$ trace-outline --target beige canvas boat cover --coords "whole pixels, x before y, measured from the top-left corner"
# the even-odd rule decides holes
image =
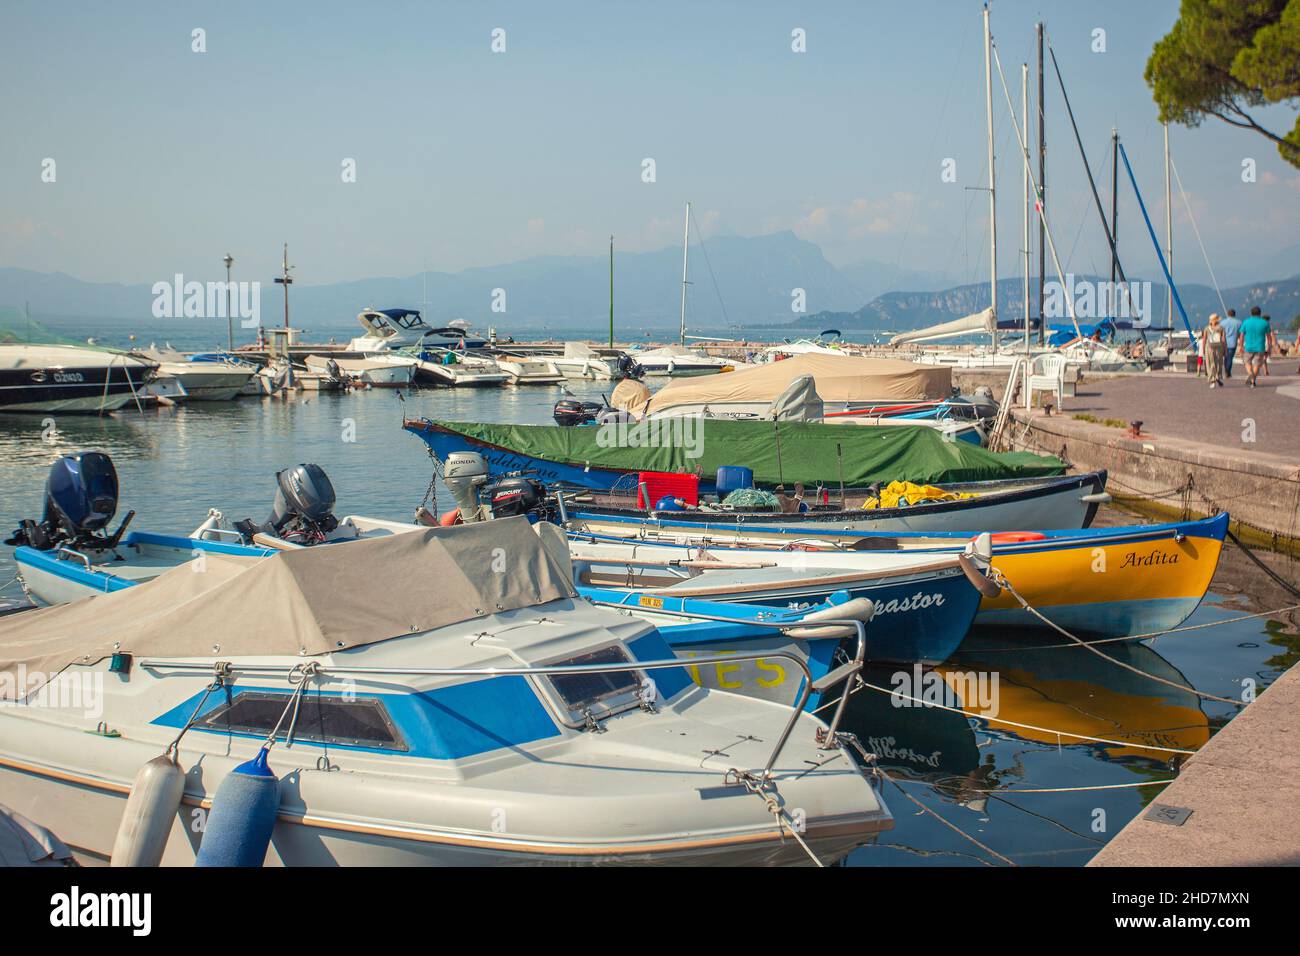
[[[919,401],[947,398],[951,393],[951,367],[916,364],[898,360],[817,354],[803,354],[784,360],[745,368],[726,374],[673,381],[655,394],[648,409],[652,413],[682,405],[774,401],[802,376],[812,375],[817,395],[827,402],[894,400]]]
[[[651,396],[650,389],[641,381],[630,378],[624,378],[614,389],[610,401],[612,407],[622,410],[641,414],[645,409],[647,402]]]
[[[143,584],[71,603],[0,618],[0,698],[19,699],[71,664],[94,664],[118,651],[134,655],[226,659],[249,656],[319,655],[574,596],[569,567],[532,529],[525,516],[460,526],[428,529],[346,543],[280,552],[267,558],[207,554],[202,561],[178,566]]]

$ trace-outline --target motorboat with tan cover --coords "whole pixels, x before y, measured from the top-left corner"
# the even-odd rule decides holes
[[[645,410],[651,416],[682,415],[702,415],[710,417],[771,417],[772,408],[793,385],[810,376],[826,413],[865,408],[941,402],[952,397],[951,369],[943,367],[925,366],[889,359],[807,353],[783,360],[742,368],[728,374],[672,382],[654,394]]]
[[[653,626],[579,600],[567,565],[520,517],[360,540],[343,547],[300,548],[263,558],[212,553],[136,586],[57,607],[28,610],[0,619],[0,699],[19,705],[0,707],[0,804],[42,820],[83,858],[126,863],[283,865],[692,863],[765,864],[835,860],[892,824],[889,812],[847,750],[854,738],[797,709],[696,686]],[[260,785],[258,801],[239,801],[240,786]]]

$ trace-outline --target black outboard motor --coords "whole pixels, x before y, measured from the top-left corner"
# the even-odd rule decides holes
[[[493,519],[541,512],[546,501],[547,490],[544,484],[536,479],[520,475],[503,477],[487,489],[486,494]]]
[[[53,463],[46,481],[44,515],[39,523],[30,519],[21,520],[19,527],[5,543],[13,546],[26,545],[42,550],[52,550],[63,545],[82,550],[103,550],[115,547],[136,512],[129,512],[115,533],[108,535],[105,530],[116,513],[119,489],[115,468],[110,457],[100,452],[81,452],[62,456]]]
[[[617,380],[629,378],[636,380],[642,380],[645,376],[645,370],[634,358],[622,352],[617,361],[615,376]]]
[[[270,517],[259,527],[248,519],[235,523],[235,527],[250,542],[254,533],[264,532],[297,544],[310,545],[323,541],[327,534],[338,527],[338,521],[331,512],[337,500],[332,484],[322,468],[315,464],[300,464],[276,473],[277,489]]]
[[[556,423],[562,426],[571,426],[580,425],[594,420],[606,407],[602,403],[581,401],[576,399],[562,399],[555,404],[553,411],[553,416]]]

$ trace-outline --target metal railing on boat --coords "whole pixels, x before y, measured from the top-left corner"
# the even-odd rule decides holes
[[[861,669],[865,653],[866,630],[863,621],[853,619],[817,621],[811,624],[784,622],[780,624],[740,619],[715,618],[721,622],[743,624],[783,630],[795,627],[854,626],[859,637],[855,659],[831,671],[814,683],[808,664],[796,655],[783,651],[759,653],[716,655],[685,660],[629,661],[617,664],[537,665],[513,667],[456,668],[328,666],[313,662],[300,662],[289,669],[289,680],[301,672],[300,680],[313,675],[349,676],[402,676],[473,677],[537,676],[608,673],[776,659],[786,660],[799,669],[804,677],[798,699],[792,706],[791,715],[762,771],[762,780],[768,780],[813,691],[825,691],[844,679],[845,687],[827,734],[818,742],[821,749],[829,750],[839,746],[837,731],[849,690],[847,678]],[[236,672],[251,674],[284,673],[284,664],[242,664],[226,661],[205,662],[190,660],[144,659],[137,665],[143,669],[230,674]],[[304,671],[304,664],[316,664],[309,676]]]

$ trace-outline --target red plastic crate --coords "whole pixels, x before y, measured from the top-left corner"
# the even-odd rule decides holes
[[[654,472],[638,472],[637,507],[642,509],[651,507],[663,497],[668,496],[681,499],[690,506],[697,506],[699,501],[698,493],[699,479],[698,474],[689,474]],[[642,484],[647,489],[650,501],[648,505],[642,498]]]

